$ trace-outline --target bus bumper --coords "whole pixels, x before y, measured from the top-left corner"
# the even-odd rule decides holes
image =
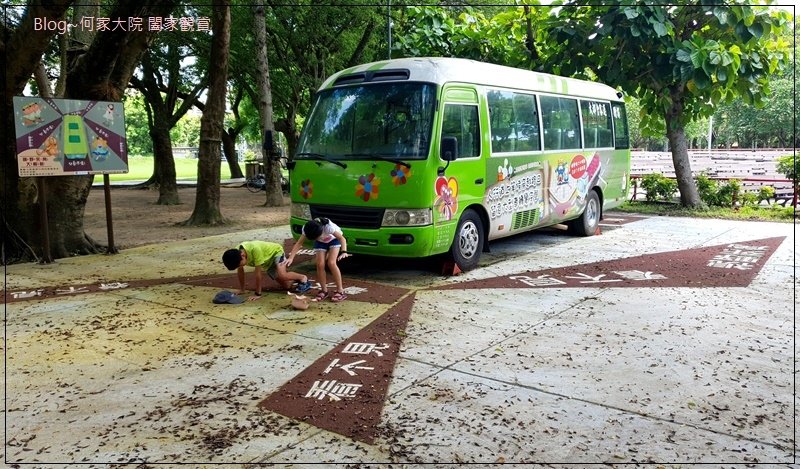
[[[379,230],[374,229],[342,228],[344,234],[347,240],[347,251],[351,253],[393,257],[425,257],[438,253],[433,251],[433,242],[435,234],[435,229],[433,225],[405,227],[384,227]],[[302,231],[302,227],[307,220],[295,217],[290,217],[290,227],[293,238],[298,240]]]

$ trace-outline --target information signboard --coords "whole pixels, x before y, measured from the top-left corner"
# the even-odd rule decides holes
[[[102,174],[128,173],[127,149],[123,105],[119,102],[95,101],[32,97],[14,97],[16,147],[20,177]]]

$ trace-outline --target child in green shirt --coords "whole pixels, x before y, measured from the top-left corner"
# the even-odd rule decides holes
[[[283,248],[278,243],[256,240],[241,243],[237,249],[230,249],[224,252],[222,259],[224,265],[230,270],[236,270],[240,288],[237,294],[245,293],[245,279],[244,266],[250,266],[255,268],[254,272],[256,282],[255,295],[248,298],[249,302],[255,300],[261,296],[262,284],[262,272],[266,271],[268,275],[286,289],[291,289],[295,283],[294,291],[302,294],[311,288],[311,283],[306,275],[288,271]]]

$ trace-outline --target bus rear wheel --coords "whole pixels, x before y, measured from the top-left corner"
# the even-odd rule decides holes
[[[601,217],[601,207],[599,197],[596,191],[590,190],[587,195],[586,202],[582,215],[578,218],[567,223],[571,232],[580,236],[591,236],[595,234]]]
[[[454,238],[449,255],[450,259],[463,271],[471,270],[477,266],[483,248],[484,240],[484,228],[480,217],[473,209],[466,209],[459,220]]]

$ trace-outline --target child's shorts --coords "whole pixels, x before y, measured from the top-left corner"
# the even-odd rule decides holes
[[[331,248],[336,247],[341,247],[341,241],[337,238],[335,238],[329,242],[325,242],[315,241],[313,247],[315,251],[327,251]]]
[[[278,264],[285,262],[286,260],[284,253],[280,253],[282,254],[277,255],[273,258],[273,262],[271,266],[267,270],[267,274],[275,281],[277,274],[277,268]]]

